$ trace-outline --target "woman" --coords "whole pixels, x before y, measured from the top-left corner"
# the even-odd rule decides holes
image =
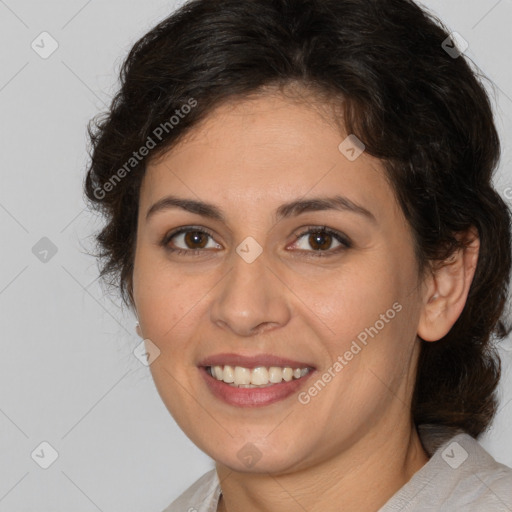
[[[108,113],[91,128],[92,158],[85,185],[88,200],[104,214],[107,224],[98,236],[103,277],[111,276],[139,320],[138,328],[160,397],[187,436],[217,464],[165,511],[333,511],[512,510],[512,470],[494,460],[476,441],[495,415],[500,363],[492,341],[508,333],[500,318],[506,301],[511,263],[509,211],[491,184],[500,148],[488,97],[462,54],[460,43],[438,21],[408,0],[192,0],[137,41],[123,65],[121,87]]]

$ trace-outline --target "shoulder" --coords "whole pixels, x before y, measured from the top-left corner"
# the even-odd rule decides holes
[[[452,471],[459,471],[460,475],[456,480],[457,484],[453,493],[453,504],[458,505],[461,509],[469,512],[485,510],[490,512],[494,511],[499,512],[512,510],[512,468],[498,462],[479,444],[477,440],[467,434],[460,434],[451,440],[442,451],[441,455],[446,461],[457,449],[461,452],[459,456],[460,461],[448,468]]]
[[[443,432],[438,429],[422,430],[422,441],[431,458],[378,512],[424,512],[428,511],[445,512],[461,511],[468,512],[505,512],[512,511],[512,469],[498,462],[469,434],[461,432],[455,434],[448,429]]]
[[[161,512],[216,512],[217,506],[220,493],[220,487],[216,471],[212,470],[202,476],[164,510]]]

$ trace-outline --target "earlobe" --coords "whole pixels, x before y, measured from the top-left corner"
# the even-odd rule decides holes
[[[480,243],[477,230],[472,227],[468,232],[457,236],[459,240],[464,239],[465,248],[460,248],[447,259],[438,265],[429,278],[424,295],[424,301],[418,326],[417,334],[423,341],[437,341],[448,333],[462,312],[464,308],[477,265]]]

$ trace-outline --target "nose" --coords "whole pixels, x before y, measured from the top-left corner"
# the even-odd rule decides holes
[[[248,263],[234,252],[233,257],[233,265],[229,273],[216,288],[216,293],[211,306],[211,321],[221,328],[226,329],[239,336],[250,336],[286,325],[290,319],[290,309],[287,297],[287,287],[270,267],[263,252],[255,261]]]

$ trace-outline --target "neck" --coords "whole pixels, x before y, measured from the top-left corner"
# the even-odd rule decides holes
[[[243,473],[235,472],[218,462],[216,467],[222,489],[222,495],[217,512],[230,512],[242,510],[250,510],[256,512],[270,512],[281,509],[293,512],[327,512],[343,510],[345,512],[373,512],[383,506],[428,460],[428,455],[424,450],[416,430],[412,424],[402,428],[394,428],[377,437],[371,433],[360,439],[350,450],[301,471],[277,475]]]

